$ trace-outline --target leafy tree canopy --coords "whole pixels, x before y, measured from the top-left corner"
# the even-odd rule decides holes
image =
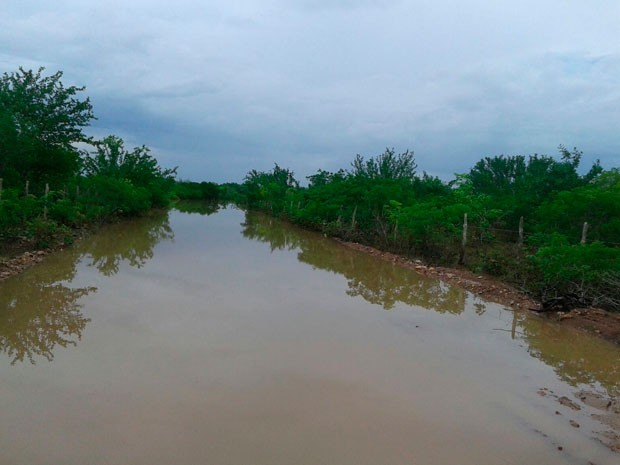
[[[74,145],[79,142],[87,142],[91,140],[82,131],[94,117],[92,106],[88,98],[80,99],[79,94],[85,88],[73,86],[65,87],[61,81],[63,72],[59,71],[49,76],[43,76],[44,67],[40,67],[36,72],[19,68],[18,72],[3,74],[0,78],[0,173],[12,184],[29,180],[36,182],[41,181],[65,179],[76,174],[79,168],[79,153]]]
[[[384,153],[376,157],[372,157],[366,160],[358,154],[352,164],[352,168],[351,175],[359,178],[382,179],[409,180],[412,181],[415,177],[417,166],[414,159],[414,153],[408,150],[403,153],[397,155],[393,149],[386,148]]]
[[[176,173],[176,169],[165,169],[160,167],[156,159],[150,155],[150,150],[147,146],[136,147],[131,151],[125,150],[123,139],[117,136],[111,135],[100,141],[94,143],[96,148],[95,152],[85,155],[83,162],[83,173],[88,176],[102,176],[126,179],[136,186],[146,187],[154,181],[165,179],[173,179]]]

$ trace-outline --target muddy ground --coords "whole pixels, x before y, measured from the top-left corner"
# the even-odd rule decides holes
[[[44,257],[51,252],[43,249],[42,251],[28,252],[24,252],[12,257],[0,257],[0,282],[10,277],[20,273],[30,267],[42,261]]]

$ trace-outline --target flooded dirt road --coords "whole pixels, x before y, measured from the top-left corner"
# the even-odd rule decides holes
[[[0,284],[0,464],[286,464],[538,464],[617,464],[620,460],[618,452],[620,373],[620,349],[601,340],[525,313],[516,313],[396,265],[342,246],[334,241],[257,214],[230,209],[214,213],[207,208],[184,208],[126,224],[114,225],[68,249],[45,258],[44,262]]]

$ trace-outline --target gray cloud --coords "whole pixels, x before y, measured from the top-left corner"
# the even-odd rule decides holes
[[[393,145],[397,150],[414,149],[421,169],[446,177],[467,170],[479,157],[503,153],[554,153],[558,144],[577,146],[590,157],[600,157],[606,166],[618,165],[620,151],[616,123],[619,119],[620,33],[617,27],[620,3],[598,0],[586,4],[556,0],[540,2],[437,1],[324,1],[320,0],[241,2],[179,0],[173,6],[161,0],[110,1],[102,2],[8,0],[0,17],[0,71],[12,71],[21,66],[64,70],[66,82],[85,85],[100,118],[91,129],[97,134],[117,133],[130,143],[150,145],[166,165],[179,165],[182,177],[240,181],[249,168],[269,169],[275,160],[303,177],[319,169],[346,168],[356,153],[372,156]]]

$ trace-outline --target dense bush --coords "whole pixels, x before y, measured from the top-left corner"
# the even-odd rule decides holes
[[[58,242],[71,241],[70,228],[78,228],[86,223],[103,221],[119,216],[139,215],[153,207],[166,207],[172,197],[176,169],[163,169],[145,146],[137,147],[130,151],[126,150],[122,139],[111,135],[98,142],[88,137],[82,131],[94,117],[89,99],[81,99],[77,96],[85,88],[65,87],[61,81],[62,73],[58,72],[48,77],[42,75],[43,67],[36,72],[20,69],[18,73],[5,74],[0,77],[0,179],[0,246],[16,241],[26,241],[38,247],[48,247]],[[94,149],[90,152],[77,150],[75,146],[78,142],[90,144]]]
[[[220,188],[217,184],[209,182],[205,182],[177,181],[173,188],[173,194],[178,198],[184,200],[201,200],[216,201],[220,199],[221,195]]]
[[[545,301],[551,301],[560,300],[563,307],[591,305],[601,306],[620,311],[620,249],[608,247],[599,242],[588,244],[573,245],[563,244],[558,244],[541,247],[530,259],[542,275],[542,279],[538,284]]]

